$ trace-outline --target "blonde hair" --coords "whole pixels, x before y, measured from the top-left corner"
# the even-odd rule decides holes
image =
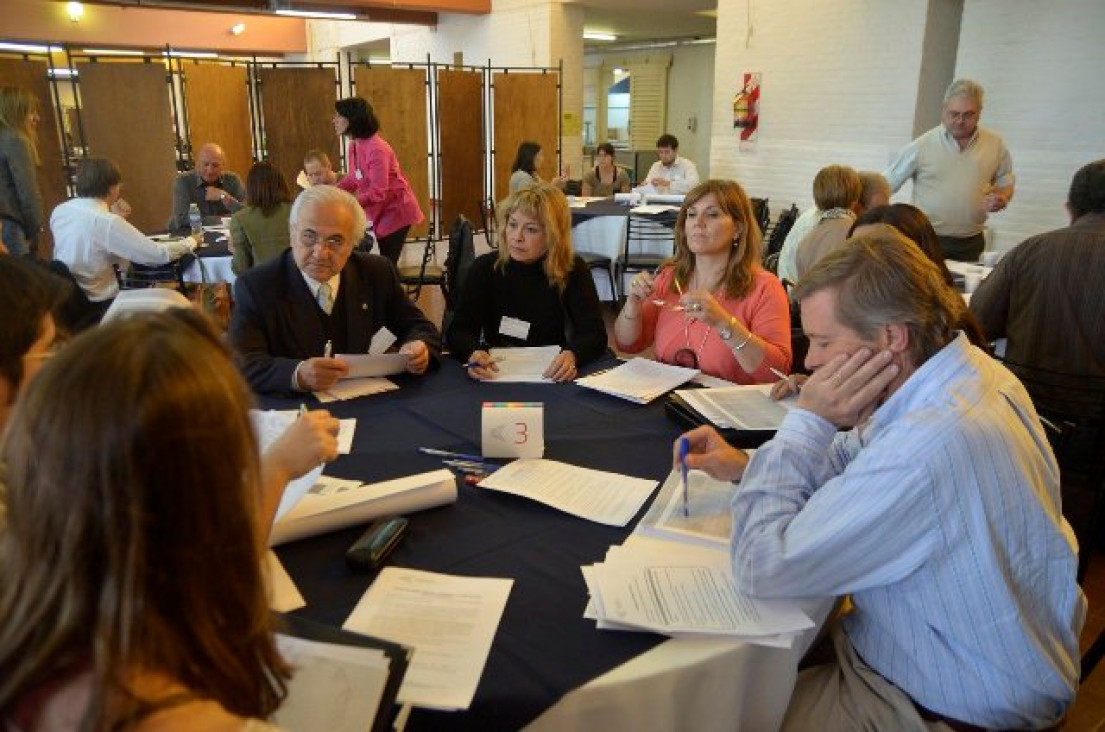
[[[820,210],[825,211],[835,208],[851,208],[860,200],[862,189],[862,184],[859,174],[851,167],[835,165],[831,165],[820,169],[813,181],[813,195],[816,205]]]
[[[694,272],[695,256],[690,250],[686,238],[686,221],[688,209],[706,196],[712,194],[721,209],[743,228],[731,248],[723,280],[725,295],[735,298],[744,297],[753,289],[756,270],[759,266],[762,246],[762,235],[755,219],[750,200],[738,182],[730,180],[712,179],[701,183],[687,193],[677,218],[674,235],[676,244],[675,254],[671,261],[677,282],[687,283]]]
[[[26,139],[29,143],[33,161],[35,165],[41,164],[37,148],[37,130],[28,124],[27,120],[31,112],[39,109],[39,104],[37,98],[27,90],[21,87],[6,85],[0,87],[0,129],[7,128],[11,129]]]
[[[259,459],[248,416],[251,396],[214,328],[199,314],[187,309],[137,315],[107,323],[77,338],[46,365],[25,390],[17,404],[0,458],[8,470],[8,520],[0,542],[0,709],[8,710],[42,683],[76,665],[90,666],[92,691],[82,729],[112,729],[131,716],[156,712],[160,700],[139,698],[132,686],[136,674],[163,674],[199,698],[216,701],[234,715],[266,718],[284,698],[289,670],[276,649],[262,574]]]
[[[563,293],[573,266],[574,255],[571,240],[571,214],[564,194],[553,184],[542,183],[526,187],[512,194],[498,206],[498,228],[496,239],[499,250],[496,268],[504,268],[510,260],[506,224],[512,214],[518,211],[537,220],[544,230],[547,246],[543,267],[550,284]]]

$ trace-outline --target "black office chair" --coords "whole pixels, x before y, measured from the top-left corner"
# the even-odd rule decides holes
[[[445,262],[446,278],[446,288],[445,293],[446,307],[443,315],[442,332],[446,331],[451,323],[455,311],[469,270],[475,258],[472,224],[464,215],[458,215],[450,229],[449,246]]]
[[[778,256],[786,239],[799,215],[799,211],[796,205],[792,204],[790,208],[780,214],[774,225],[765,236],[764,255],[764,266],[773,273],[777,272]]]
[[[615,266],[617,285],[617,295],[620,302],[626,298],[624,279],[627,273],[648,270],[655,270],[672,256],[675,246],[673,229],[675,221],[674,211],[656,216],[629,213],[627,220],[626,236],[623,242],[622,253]],[[646,246],[657,242],[665,244],[666,253],[655,253],[643,251]]]
[[[401,266],[397,268],[400,282],[405,287],[407,295],[411,300],[417,302],[424,286],[438,286],[444,294],[447,288],[446,273],[445,268],[437,264],[436,253],[436,244],[432,234],[423,240],[424,245],[423,254],[418,265]]]
[[[761,237],[766,237],[767,232],[770,222],[770,214],[769,199],[752,197],[750,200],[753,210],[753,214],[761,232]]]

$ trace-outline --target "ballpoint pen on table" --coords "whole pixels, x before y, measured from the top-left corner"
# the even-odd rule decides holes
[[[308,409],[305,403],[301,402],[299,409],[298,416],[301,417],[308,413]]]
[[[469,369],[484,366],[501,362],[505,359],[501,357],[494,357],[490,359],[484,363],[469,361],[464,364],[462,368]]]
[[[426,447],[419,447],[418,451],[424,454],[437,457],[441,457],[476,462],[483,462],[485,458],[481,455],[466,454]]]
[[[685,437],[680,437],[678,445],[678,454],[682,476],[683,510],[684,517],[689,517],[688,498],[688,469],[686,460],[690,447],[689,439]]]
[[[324,347],[324,358],[332,358],[332,340],[327,340]]]
[[[500,466],[492,463],[458,460],[444,459],[442,462],[449,467],[465,472],[473,473],[477,472],[484,473],[488,473],[496,471]]]

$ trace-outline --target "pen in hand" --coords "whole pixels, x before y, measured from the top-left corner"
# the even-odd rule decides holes
[[[324,347],[324,355],[323,353],[324,358],[332,358],[332,340],[327,340]]]
[[[468,369],[483,367],[504,361],[504,357],[495,357],[483,363],[472,361],[467,362],[463,364],[463,368]]]
[[[686,460],[690,448],[690,444],[687,437],[679,437],[678,454],[681,469],[682,479],[683,509],[684,518],[689,517],[688,496],[688,469]]]
[[[801,385],[792,375],[788,375],[773,367],[769,367],[769,370],[777,377],[788,382],[793,389],[795,393],[801,392]]]

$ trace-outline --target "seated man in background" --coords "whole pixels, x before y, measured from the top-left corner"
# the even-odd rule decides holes
[[[1055,372],[1047,381],[1085,388],[1085,375],[1105,379],[1105,204],[1105,158],[1085,165],[1073,176],[1066,205],[1072,223],[1067,227],[1028,238],[1008,253],[971,296],[970,306],[990,339],[1008,337],[1005,357],[1011,370],[1037,382],[1023,368]],[[1040,404],[1047,402],[1046,387],[1029,384]]]
[[[820,212],[815,226],[796,244],[793,258],[796,281],[818,261],[848,238],[848,233],[858,213],[862,211],[860,201],[862,193],[862,182],[856,171],[848,166],[830,165],[820,170],[814,179],[813,190],[815,203]]]
[[[196,168],[177,177],[173,185],[173,205],[172,214],[167,226],[171,232],[189,230],[189,208],[191,203],[196,203],[203,218],[225,217],[241,208],[246,197],[246,191],[240,178],[236,173],[224,170],[226,159],[222,148],[214,143],[206,143],[200,149],[196,159]]]
[[[119,208],[122,180],[120,169],[109,158],[89,157],[80,161],[75,182],[77,197],[57,206],[51,214],[50,225],[55,244],[54,257],[65,264],[99,316],[105,312],[119,291],[113,265],[122,260],[147,265],[165,264],[191,251],[197,243],[188,236],[178,241],[158,242],[148,238],[115,211],[129,209]]]
[[[1057,723],[1074,700],[1079,674],[1078,642],[1087,604],[1075,580],[1077,546],[1060,509],[1058,468],[1028,395],[1014,376],[952,329],[966,306],[917,246],[897,234],[854,238],[819,262],[796,287],[804,328],[812,343],[805,364],[814,371],[775,436],[749,459],[706,426],[687,434],[693,450],[686,463],[724,480],[744,475],[733,502],[732,567],[739,590],[759,598],[788,598],[851,595],[854,609],[831,629],[831,659],[800,672],[782,729],[802,730],[920,730],[937,721],[955,729],[1038,729]]]
[[[333,169],[329,156],[320,149],[312,149],[304,156],[304,163],[303,174],[297,182],[302,189],[317,185],[335,185],[340,177]]]
[[[684,195],[699,183],[699,175],[695,163],[678,155],[679,142],[675,135],[663,134],[658,139],[656,144],[659,160],[652,165],[644,181],[644,185],[653,187],[657,193]]]
[[[333,186],[315,186],[299,194],[290,212],[291,248],[282,255],[248,271],[235,281],[235,307],[229,329],[230,340],[238,353],[243,371],[252,388],[259,393],[329,390],[349,369],[344,359],[326,357],[335,353],[367,353],[371,339],[384,327],[400,342],[399,352],[409,355],[408,372],[422,374],[440,354],[440,333],[408,299],[391,264],[384,257],[352,251],[363,236],[367,224],[363,209],[353,196]]]

